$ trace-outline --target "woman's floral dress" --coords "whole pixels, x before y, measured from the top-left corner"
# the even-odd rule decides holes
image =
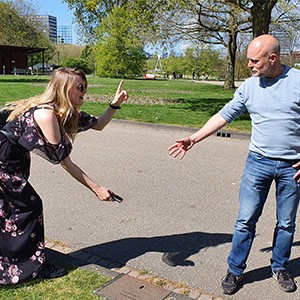
[[[68,138],[63,135],[59,144],[55,146],[48,143],[38,130],[34,120],[33,114],[34,110],[39,108],[34,107],[15,120],[8,123],[5,127],[6,131],[13,133],[18,142],[15,143],[9,139],[0,131],[0,243],[0,285],[5,285],[14,284],[32,279],[36,276],[45,261],[44,246],[44,232],[42,200],[28,181],[30,170],[30,151],[34,152],[42,156],[51,162],[57,164],[64,159],[71,153],[72,145]],[[97,122],[97,118],[80,111],[79,122],[79,127],[78,131],[83,131],[89,129]]]

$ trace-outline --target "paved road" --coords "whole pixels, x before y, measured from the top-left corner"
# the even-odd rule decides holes
[[[238,208],[237,198],[241,174],[246,156],[249,139],[244,137],[225,138],[213,136],[194,147],[181,162],[169,156],[166,150],[176,139],[190,134],[191,129],[127,122],[114,120],[103,132],[88,131],[79,135],[71,158],[99,183],[121,195],[125,199],[122,204],[101,202],[88,190],[76,182],[58,166],[51,165],[37,156],[33,156],[31,181],[44,200],[46,235],[48,239],[63,241],[72,248],[87,249],[98,255],[134,268],[146,270],[151,273],[198,288],[209,294],[224,297],[220,288],[220,281],[227,269],[226,261],[230,248],[233,228]],[[299,299],[300,294],[299,290],[291,294],[287,294],[279,290],[275,281],[270,278],[269,262],[273,228],[275,223],[274,189],[272,189],[262,217],[258,224],[257,234],[249,260],[243,288],[230,299],[243,300]],[[290,266],[298,282],[300,275],[300,237],[297,231]]]

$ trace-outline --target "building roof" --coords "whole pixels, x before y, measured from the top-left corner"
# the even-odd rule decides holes
[[[22,50],[27,51],[28,54],[37,53],[45,51],[47,48],[28,47],[11,46],[7,45],[0,45],[0,51],[1,49],[6,50]]]

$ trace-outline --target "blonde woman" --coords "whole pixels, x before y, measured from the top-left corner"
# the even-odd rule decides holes
[[[110,122],[116,111],[128,97],[127,92],[122,90],[123,80],[119,85],[114,98],[105,112],[99,118],[80,111],[87,88],[87,82],[85,74],[80,69],[60,68],[53,72],[51,79],[43,94],[28,99],[13,103],[9,107],[11,111],[8,122],[0,132],[0,273],[0,285],[14,284],[36,278],[52,278],[61,276],[65,274],[65,270],[57,268],[46,261],[44,253],[44,233],[42,200],[28,181],[30,170],[30,151],[35,152],[54,164],[60,163],[66,171],[70,173],[73,177],[93,192],[101,201],[113,201],[114,193],[108,189],[97,184],[88,176],[71,160],[70,155],[74,138],[78,132],[90,129],[101,130]]]

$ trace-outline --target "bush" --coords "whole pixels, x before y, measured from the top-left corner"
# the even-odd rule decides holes
[[[86,61],[80,58],[68,57],[62,62],[61,66],[66,67],[74,68],[76,67],[82,69],[86,74],[90,74],[93,73],[93,70],[91,69]]]

